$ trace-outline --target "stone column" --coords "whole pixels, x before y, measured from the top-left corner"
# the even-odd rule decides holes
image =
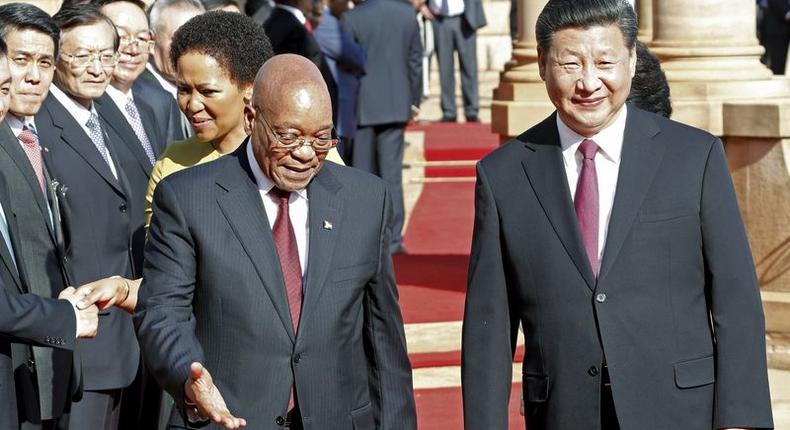
[[[500,76],[499,86],[495,89],[492,106],[492,130],[502,136],[503,140],[518,134],[550,113],[554,109],[546,95],[544,86],[539,74],[537,64],[537,43],[535,37],[535,26],[538,16],[548,0],[519,0],[518,11],[519,39],[513,44],[513,51],[512,58]]]
[[[653,39],[650,48],[662,58],[664,68],[670,80],[716,80],[718,81],[771,79],[772,73],[758,61],[764,49],[759,45],[755,32],[756,15],[754,1],[748,0],[661,0],[653,3]]]
[[[653,37],[652,23],[653,19],[653,0],[636,0],[636,10],[639,22],[639,30],[638,39],[646,44],[651,41]]]

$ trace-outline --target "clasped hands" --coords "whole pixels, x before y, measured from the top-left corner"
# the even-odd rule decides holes
[[[81,308],[78,304],[84,299],[84,293],[81,293],[73,287],[67,287],[59,294],[58,298],[69,301],[76,311],[77,319],[77,338],[93,338],[97,335],[98,325],[98,314],[99,310],[97,306],[93,305],[87,305]]]

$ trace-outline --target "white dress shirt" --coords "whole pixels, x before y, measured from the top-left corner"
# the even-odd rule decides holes
[[[599,146],[599,150],[594,159],[595,163],[598,185],[599,207],[599,236],[598,247],[599,261],[602,261],[604,247],[608,231],[609,222],[613,205],[619,170],[627,114],[627,110],[624,104],[613,123],[590,138]],[[571,198],[575,199],[575,192],[584,159],[578,149],[585,137],[578,134],[565,125],[558,114],[557,123],[567,179]]]
[[[429,8],[434,14],[447,17],[451,17],[460,15],[464,13],[465,8],[464,0],[429,0]],[[446,10],[443,9],[444,6]]]
[[[88,109],[75,101],[55,85],[50,85],[50,93],[59,101],[85,132],[90,139],[91,133],[87,125],[90,118],[91,114],[97,114],[94,103],[90,103],[92,108]],[[108,148],[107,152],[108,164],[114,177],[118,180],[118,174],[109,149],[109,144],[107,136],[104,132],[105,144]]]
[[[160,84],[164,90],[170,93],[176,100],[177,96],[177,87],[167,80],[155,69],[153,65],[150,62],[146,64],[146,68],[150,71]]]
[[[296,17],[299,22],[304,26],[306,22],[306,18],[303,12],[299,9],[288,5],[278,3],[274,6],[283,9],[289,12]]]
[[[133,93],[130,89],[127,94],[125,94],[116,88],[109,84],[105,91],[126,119],[129,124],[133,124],[134,120],[129,115],[126,108],[126,104],[129,99],[134,100]]]
[[[306,189],[301,189],[291,193],[289,201],[289,217],[294,230],[303,278],[306,272],[308,248],[309,228],[308,219],[309,203]],[[261,198],[266,212],[270,227],[273,227],[277,217],[279,209],[279,202],[267,193],[276,185],[262,171],[253,153],[251,144],[248,139],[245,143],[247,144],[246,150],[251,169],[256,180]]]

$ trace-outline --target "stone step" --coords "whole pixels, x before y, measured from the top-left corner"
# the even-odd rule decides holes
[[[762,291],[762,297],[766,321],[766,331],[770,333],[786,333],[790,334],[790,292],[772,292]]]

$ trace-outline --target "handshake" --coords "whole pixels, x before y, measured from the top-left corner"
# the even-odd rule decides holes
[[[98,328],[98,312],[112,306],[116,306],[130,313],[134,312],[134,307],[136,303],[137,290],[141,280],[130,280],[119,277],[112,277],[98,280],[76,288],[72,287],[67,287],[60,293],[58,298],[69,301],[75,310],[77,317],[77,338],[92,338],[96,336]]]

